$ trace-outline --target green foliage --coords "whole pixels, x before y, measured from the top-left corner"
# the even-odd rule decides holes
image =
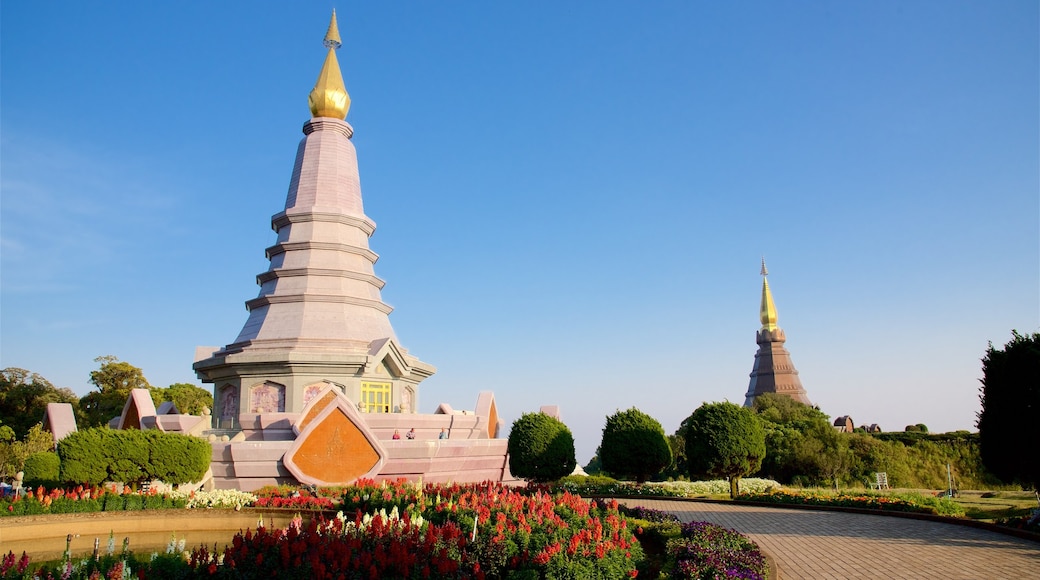
[[[863,483],[874,480],[874,472],[886,471],[891,486],[938,490],[947,488],[947,465],[951,465],[955,488],[966,489],[987,489],[1002,483],[982,465],[980,454],[979,435],[962,432],[935,434],[917,432],[895,432],[865,435],[852,434],[849,439],[855,458],[849,469],[848,481],[852,483]]]
[[[804,490],[800,491],[775,489],[764,492],[747,492],[740,495],[739,499],[749,501],[777,504],[812,505],[917,513],[958,517],[963,516],[965,512],[961,505],[949,498],[913,493],[882,493],[854,491],[846,491],[830,493]]]
[[[603,432],[600,454],[604,470],[612,475],[634,479],[640,484],[660,472],[671,463],[671,452],[661,424],[655,419],[634,408],[624,411],[619,411],[607,418]]]
[[[925,425],[910,425],[908,431],[872,434],[862,432],[840,433],[833,428],[827,416],[818,410],[782,396],[766,395],[756,398],[754,405],[766,433],[766,453],[760,474],[788,484],[811,486],[831,485],[835,487],[853,485],[866,485],[875,480],[875,472],[886,472],[891,486],[943,489],[947,486],[946,465],[950,464],[960,487],[978,488],[989,486],[999,482],[983,469],[979,460],[977,436],[966,432],[946,434],[929,434]]]
[[[162,391],[163,400],[173,402],[181,413],[188,414],[201,415],[203,408],[213,409],[213,395],[207,390],[188,383],[176,383],[171,385],[166,389]]]
[[[729,482],[724,480],[653,482],[638,485],[630,482],[623,482],[604,476],[592,476],[570,475],[550,484],[549,489],[555,492],[565,491],[585,497],[593,496],[608,497],[684,497],[688,498],[727,494],[730,488]],[[741,479],[741,489],[750,492],[766,491],[780,487],[776,481],[756,478]]]
[[[573,437],[569,429],[560,421],[542,413],[525,413],[513,423],[508,439],[509,467],[513,475],[534,482],[547,482],[556,480],[573,472],[576,465]]]
[[[978,416],[982,460],[987,468],[1004,481],[1015,482],[1040,490],[1040,465],[1035,452],[1040,448],[1040,431],[1035,424],[1040,412],[1040,333],[1022,335],[1013,330],[1013,338],[1000,350],[990,344],[982,361],[984,376],[980,393],[982,408]]]
[[[756,397],[752,407],[762,423],[765,434],[766,451],[760,474],[788,483],[795,481],[806,484],[818,485],[828,481],[837,485],[851,459],[846,439],[841,437],[832,426],[828,416],[817,409],[785,396],[774,394],[767,394]]]
[[[730,478],[732,497],[738,493],[739,478],[756,472],[760,467],[766,451],[764,431],[760,422],[749,409],[727,402],[707,403],[698,408],[687,420],[686,441],[686,454],[691,478],[705,475]]]
[[[11,517],[25,515],[80,513],[92,513],[104,511],[132,511],[144,509],[184,509],[189,501],[185,497],[166,494],[116,493],[109,491],[92,490],[90,497],[73,492],[58,489],[44,495],[35,495],[31,493],[25,496],[0,498],[0,517]]]
[[[601,451],[599,447],[597,447],[595,454],[583,468],[586,474],[591,475],[598,475],[603,472],[601,456]]]
[[[836,486],[843,480],[854,458],[849,446],[848,437],[834,429],[827,415],[817,409],[781,395],[770,394],[756,397],[754,408],[762,422],[765,433],[766,453],[760,474],[789,483],[795,481],[810,485],[818,485],[828,482]]]
[[[208,468],[211,460],[212,448],[210,444],[201,438],[173,433],[164,433],[156,431],[145,431],[144,435],[148,445],[149,459],[146,471],[148,478],[162,481],[173,484],[179,484],[200,481]]]
[[[42,422],[48,403],[71,403],[75,410],[78,405],[78,397],[68,388],[57,388],[40,375],[20,368],[9,367],[0,371],[0,421],[14,430],[14,439],[23,438],[34,424]]]
[[[39,485],[49,486],[53,486],[59,481],[60,467],[60,461],[57,453],[50,451],[45,451],[32,454],[26,457],[23,468],[25,484],[31,487],[35,487]]]
[[[99,484],[106,481],[133,483],[154,479],[159,479],[171,483],[181,483],[199,481],[209,466],[211,451],[209,444],[201,439],[185,435],[155,431],[117,430],[102,427],[78,431],[59,441],[58,451],[61,461],[61,481],[73,483]]]
[[[114,355],[96,357],[95,361],[100,363],[100,369],[90,372],[90,382],[96,386],[98,390],[87,395],[80,399],[80,407],[84,417],[84,427],[105,426],[113,418],[121,414],[132,389],[145,389],[149,391],[154,404],[158,406],[163,400],[163,390],[152,387],[144,376],[142,370],[126,362],[119,361]]]
[[[668,479],[685,479],[689,474],[686,458],[685,430],[681,434],[678,430],[676,433],[667,436],[667,440],[672,455],[671,462],[667,468],[662,472],[661,477]]]
[[[830,425],[829,416],[818,409],[804,404],[789,397],[772,393],[758,395],[753,402],[753,410],[764,420],[772,423],[787,425],[801,431],[822,421]]]
[[[26,458],[35,453],[46,451],[53,449],[53,439],[50,433],[43,430],[40,424],[32,425],[21,441],[13,438],[12,430],[0,437],[0,478],[11,478],[18,472],[23,470]]]
[[[103,433],[108,429],[100,428],[92,428],[71,433],[60,441],[57,447],[57,451],[61,462],[60,475],[61,480],[65,482],[98,484],[106,480],[108,473],[107,465],[103,458]]]

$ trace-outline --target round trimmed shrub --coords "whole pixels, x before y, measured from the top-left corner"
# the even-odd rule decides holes
[[[547,482],[554,481],[572,473],[576,465],[573,436],[568,428],[560,421],[542,413],[525,413],[513,423],[508,439],[509,468],[514,476],[533,482]]]
[[[731,497],[735,497],[739,491],[739,478],[756,472],[760,468],[766,451],[764,430],[760,422],[750,409],[728,402],[706,403],[694,411],[692,415],[684,421],[688,426],[686,437],[686,449],[689,472],[694,479],[703,476],[729,478]]]
[[[641,483],[659,473],[671,463],[672,457],[671,450],[662,426],[657,420],[634,408],[624,411],[619,411],[607,418],[603,432],[600,454],[603,470],[616,477],[629,478]]]

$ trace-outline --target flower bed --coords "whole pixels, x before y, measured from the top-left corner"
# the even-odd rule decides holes
[[[1016,516],[998,519],[995,523],[1001,526],[1040,534],[1040,508],[1029,515]]]
[[[313,488],[309,489],[286,485],[266,486],[256,491],[255,507],[276,508],[284,508],[302,510],[330,510],[335,506],[336,500],[342,495],[344,487]]]
[[[766,561],[757,544],[735,531],[706,522],[695,522],[680,524],[678,518],[673,514],[643,507],[623,507],[622,512],[633,519],[633,525],[638,525],[637,534],[643,544],[648,556],[648,563],[642,568],[650,578],[665,577],[671,578],[716,580],[733,578],[756,580],[764,579],[768,573]]]
[[[737,532],[706,522],[693,522],[681,525],[681,538],[668,541],[667,553],[675,562],[669,578],[714,580],[719,579],[733,579],[764,580],[768,571],[765,559],[757,545]]]
[[[810,491],[800,491],[778,489],[760,493],[742,493],[737,499],[747,501],[786,505],[811,505],[845,507],[874,510],[939,515],[962,516],[964,512],[962,507],[950,499],[908,493],[888,495],[861,493],[841,493],[833,494]]]
[[[201,491],[171,492],[171,496],[184,499],[186,503],[185,507],[190,509],[209,508],[240,509],[254,505],[258,499],[254,494],[237,490],[223,490]]]
[[[128,554],[100,572],[106,576],[133,574],[139,577],[217,578],[265,577],[302,578],[362,577],[367,578],[478,578],[508,576],[518,578],[634,578],[643,550],[615,502],[591,502],[569,493],[551,495],[539,490],[529,492],[492,483],[464,486],[421,486],[364,482],[359,486],[341,491],[347,515],[327,519],[319,514],[305,524],[300,516],[286,529],[263,528],[238,534],[227,551],[214,557],[204,546],[194,550],[189,561],[167,575],[157,573],[154,560],[137,561]],[[39,577],[89,578],[99,564],[79,564],[76,572],[66,576],[67,564],[42,571]],[[23,578],[30,567],[10,554],[10,564],[0,578]],[[166,567],[177,565],[166,560],[159,560]]]
[[[323,497],[295,496],[297,497],[260,497],[254,503],[254,507],[273,508],[287,508],[299,510],[328,510],[334,507],[333,501],[329,498]]]
[[[127,487],[122,490],[87,486],[80,486],[71,490],[59,489],[48,491],[41,487],[22,496],[12,496],[0,497],[0,516],[15,516],[110,511],[130,511],[146,509],[159,509],[182,508],[188,503],[185,498],[157,492],[136,492]]]
[[[362,481],[354,487],[311,490],[284,487],[261,490],[257,495],[228,490],[168,495],[193,507],[259,506],[326,510],[338,500],[343,510],[334,518],[318,513],[305,522],[299,514],[286,529],[259,528],[236,535],[227,551],[213,555],[204,545],[193,550],[187,560],[180,557],[181,547],[140,560],[126,549],[115,555],[110,544],[108,555],[34,568],[11,552],[0,563],[0,579],[133,577],[146,578],[232,578],[265,577],[294,578],[493,578],[544,579],[569,578],[612,579],[664,573],[677,578],[762,578],[765,563],[756,545],[737,533],[704,523],[679,525],[675,516],[655,510],[620,507],[615,501],[587,500],[569,492],[550,493],[544,488],[520,489],[489,482],[475,485],[423,485]],[[69,501],[97,501],[93,491],[71,491],[61,496]],[[653,564],[645,557],[641,541],[653,546]]]
[[[630,482],[624,482],[601,476],[568,476],[549,486],[551,490],[567,491],[585,496],[689,497],[729,494],[729,482],[725,480],[717,480],[690,482],[684,481],[662,482],[650,482],[640,485]],[[758,493],[780,488],[780,484],[774,480],[755,478],[744,478],[739,481],[741,490]]]
[[[712,495],[728,495],[730,491],[729,482],[725,480],[711,480],[691,482],[684,481],[658,482],[646,484],[652,487],[659,487],[669,491],[680,497],[690,497]],[[748,493],[761,493],[780,488],[780,484],[774,480],[758,478],[742,478],[739,483],[741,491]]]

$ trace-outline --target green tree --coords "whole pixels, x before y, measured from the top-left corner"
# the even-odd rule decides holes
[[[213,409],[213,395],[207,390],[188,383],[176,383],[171,385],[161,393],[164,401],[172,401],[181,413],[197,415],[201,415],[203,408]]]
[[[767,394],[756,397],[752,408],[757,414],[764,428],[766,451],[760,473],[784,483],[797,483],[805,485],[818,485],[828,482],[835,486],[847,478],[854,461],[854,456],[850,449],[849,434],[839,433],[832,425],[828,416],[819,410],[782,395]]]
[[[1015,481],[1040,491],[1040,463],[1037,459],[1037,451],[1040,447],[1040,431],[1035,424],[1040,415],[1040,333],[1022,335],[1013,330],[1013,338],[1000,350],[990,343],[982,362],[983,377],[980,392],[981,410],[978,414],[977,426],[979,430],[981,458],[985,466],[995,475],[1005,481]]]
[[[669,447],[672,454],[671,463],[661,474],[668,479],[688,479],[689,473],[686,458],[685,430],[682,426],[673,434],[667,436]]]
[[[818,409],[786,396],[773,393],[766,393],[756,397],[751,408],[764,420],[772,423],[786,425],[800,431],[804,430],[821,422],[830,425],[830,417]]]
[[[598,475],[603,473],[601,454],[601,450],[598,446],[593,456],[583,468],[583,471],[588,475]]]
[[[508,439],[507,448],[509,456],[509,467],[513,475],[532,482],[545,482],[554,481],[572,473],[576,465],[573,436],[568,428],[560,421],[542,413],[525,413],[513,423]]]
[[[729,479],[731,497],[735,498],[739,492],[739,479],[758,471],[765,453],[765,438],[762,425],[751,410],[729,402],[715,403],[706,403],[694,411],[688,419],[686,435],[686,455],[691,477],[725,477]]]
[[[854,460],[849,441],[850,434],[839,432],[825,421],[815,423],[809,431],[803,433],[795,455],[795,467],[814,485],[829,481],[837,491],[840,482],[846,479]]]
[[[19,439],[25,436],[33,425],[42,422],[48,403],[71,403],[75,410],[78,406],[78,397],[68,388],[57,388],[39,374],[15,367],[9,367],[0,371],[0,421],[12,429],[15,437]]]
[[[657,420],[634,408],[624,411],[619,411],[607,418],[603,431],[600,452],[603,469],[614,477],[635,479],[637,483],[642,483],[651,477],[659,473],[671,463],[671,451],[662,426]]]
[[[120,415],[130,394],[133,389],[147,389],[150,393],[153,401],[157,407],[162,401],[163,391],[150,386],[141,369],[110,355],[95,358],[100,365],[99,369],[90,372],[90,381],[99,390],[89,393],[80,400],[80,408],[84,416],[85,427],[106,426],[111,419]]]
[[[13,431],[4,425],[0,425],[0,479],[10,479],[18,472],[23,470],[26,458],[33,454],[50,450],[54,448],[53,436],[48,432],[43,430],[41,424],[36,424],[31,427],[21,440],[15,439]]]

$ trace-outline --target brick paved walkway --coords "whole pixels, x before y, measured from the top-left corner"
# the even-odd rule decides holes
[[[1040,579],[1040,543],[975,528],[937,522],[883,516],[686,501],[639,499],[620,502],[675,513],[683,522],[706,521],[739,531],[752,539],[775,560],[782,580],[803,579]]]

